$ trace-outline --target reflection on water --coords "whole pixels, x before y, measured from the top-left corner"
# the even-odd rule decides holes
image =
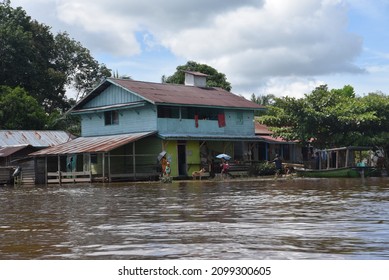
[[[368,178],[363,181],[359,179],[309,179],[207,182],[176,182],[172,184],[150,183],[131,183],[116,185],[76,186],[20,188],[0,187],[0,259],[7,259],[385,259],[389,258],[389,178]]]

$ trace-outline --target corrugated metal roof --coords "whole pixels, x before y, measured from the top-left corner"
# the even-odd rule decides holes
[[[272,136],[273,132],[269,130],[267,126],[266,125],[255,122],[255,134],[267,142],[278,143],[294,143],[297,141],[288,141],[280,137],[274,137]]]
[[[86,137],[80,137],[66,143],[48,148],[30,154],[30,156],[57,155],[87,153],[108,152],[114,149],[124,145],[138,140],[145,137],[155,134],[157,132],[147,132],[127,134],[115,135],[104,136]]]
[[[20,145],[18,146],[0,147],[0,157],[6,157],[11,155],[29,146],[30,145]]]
[[[262,124],[261,124],[256,121],[255,124],[255,134],[266,135],[270,135],[274,133],[270,131],[266,125]]]
[[[34,147],[48,147],[64,143],[74,138],[72,135],[64,131],[49,131],[27,130],[0,130],[0,147],[16,146],[21,145],[30,145]]]
[[[261,138],[262,138],[267,141],[265,142],[280,143],[293,143],[293,141],[289,141],[282,139],[284,138],[279,137],[275,137],[267,135],[260,135],[262,136],[257,136]]]
[[[109,78],[78,103],[72,110],[77,110],[82,109],[82,106],[88,102],[112,84],[123,88],[154,104],[184,105],[195,106],[217,107],[221,107],[259,110],[265,107],[220,88],[208,87],[200,87],[171,84],[167,84],[146,82],[136,81],[128,79],[119,79]]]

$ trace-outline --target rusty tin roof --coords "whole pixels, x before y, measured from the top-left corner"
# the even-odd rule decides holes
[[[88,153],[108,152],[123,145],[133,142],[145,137],[155,134],[157,132],[146,132],[126,134],[104,136],[84,137],[80,137],[66,143],[48,148],[29,154],[31,156],[61,155],[71,154]]]
[[[30,145],[18,145],[18,146],[0,147],[0,157],[7,157],[29,146]]]
[[[30,145],[34,147],[40,147],[40,148],[53,146],[67,142],[75,137],[74,136],[64,131],[49,131],[27,130],[0,130],[0,147],[4,147],[26,145]]]

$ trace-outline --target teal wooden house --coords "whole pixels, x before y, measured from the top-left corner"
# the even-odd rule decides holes
[[[162,151],[166,152],[166,157],[171,166],[171,177],[186,177],[203,167],[209,171],[217,153],[228,153],[234,161],[255,160],[255,144],[262,140],[255,134],[254,112],[265,108],[225,90],[206,86],[206,75],[196,72],[187,72],[185,85],[144,82],[127,79],[108,78],[75,105],[69,113],[80,116],[82,136],[70,142],[32,154],[38,157],[47,157],[46,171],[50,174],[57,172],[81,172],[88,175],[91,180],[140,180],[154,177],[159,173],[157,157]]]

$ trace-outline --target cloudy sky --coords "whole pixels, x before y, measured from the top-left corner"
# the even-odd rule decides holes
[[[22,6],[33,19],[52,27],[52,32],[65,31],[91,51],[93,57],[121,75],[128,75],[137,80],[160,82],[162,75],[172,75],[176,67],[190,60],[209,65],[226,75],[232,86],[232,92],[249,97],[253,93],[257,95],[270,94],[299,97],[321,84],[328,84],[329,88],[341,88],[345,85],[352,85],[358,95],[379,91],[389,93],[389,0],[202,0],[191,1],[187,0],[82,0],[11,0],[11,6]]]

